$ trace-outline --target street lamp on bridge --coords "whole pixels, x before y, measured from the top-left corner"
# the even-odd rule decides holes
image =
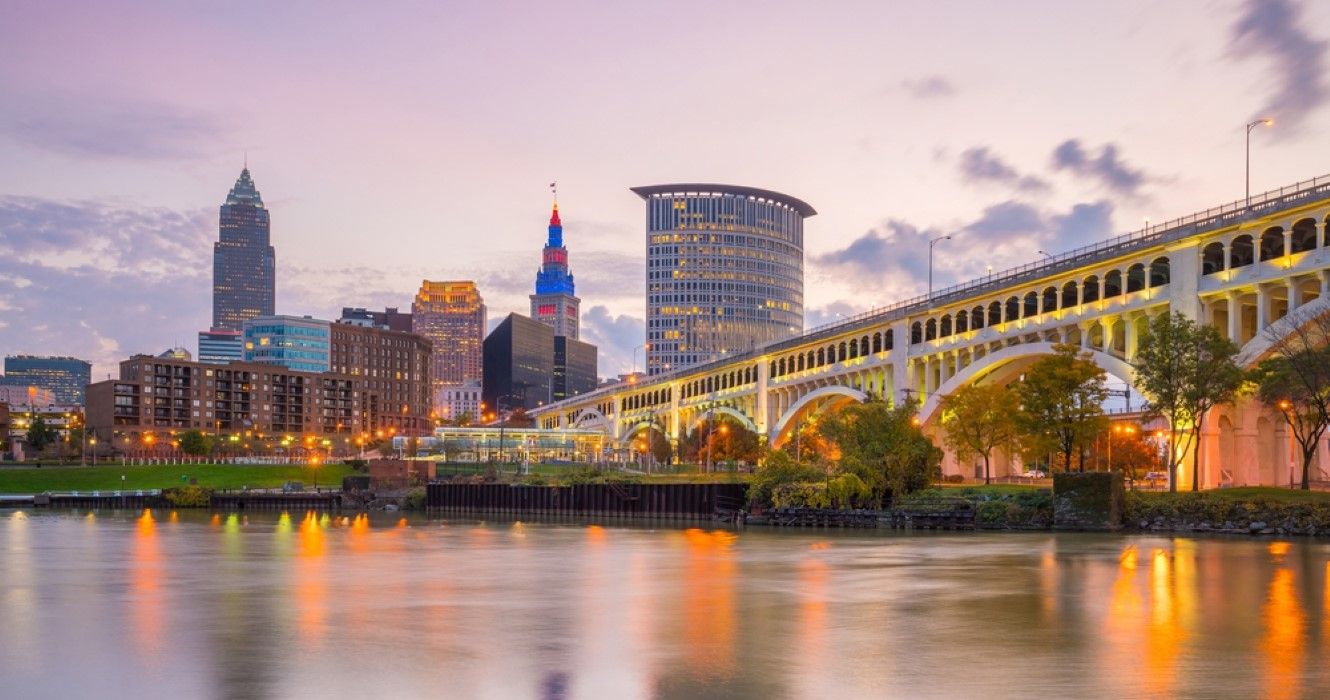
[[[1272,126],[1275,121],[1271,118],[1262,118],[1246,124],[1246,143],[1245,176],[1245,204],[1246,208],[1250,208],[1250,134],[1255,127],[1261,125]]]
[[[933,250],[935,245],[942,240],[950,240],[952,236],[948,234],[934,238],[929,241],[928,274],[928,300],[931,302],[933,290]]]

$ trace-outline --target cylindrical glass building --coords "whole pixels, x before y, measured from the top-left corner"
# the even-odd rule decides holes
[[[631,188],[646,201],[647,297],[647,370],[650,375],[713,360],[795,335],[803,331],[803,219],[817,213],[808,203],[777,192],[742,186],[689,183]]]

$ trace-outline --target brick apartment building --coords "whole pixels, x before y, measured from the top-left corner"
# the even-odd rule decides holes
[[[220,435],[341,437],[345,439],[383,434],[425,435],[430,431],[429,342],[411,334],[333,323],[331,354],[333,372],[321,373],[290,370],[274,364],[241,361],[220,365],[139,354],[120,363],[119,378],[88,384],[87,419],[93,434],[103,439],[157,432],[181,432],[193,429]]]

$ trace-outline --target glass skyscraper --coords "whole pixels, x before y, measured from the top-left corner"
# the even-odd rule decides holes
[[[776,192],[741,186],[693,183],[647,186],[632,188],[646,203],[647,293],[647,372],[653,374],[714,360],[796,335],[804,330],[803,221],[817,212],[804,201]]]
[[[46,356],[18,355],[5,357],[4,362],[5,374],[0,383],[13,386],[34,387],[51,391],[60,405],[83,405],[85,400],[85,389],[91,379],[91,364],[84,360],[66,356]]]
[[[246,166],[220,209],[219,239],[214,245],[213,268],[213,330],[242,331],[245,321],[258,316],[269,316],[275,314],[275,252],[270,243],[270,223],[269,216]]]
[[[244,361],[280,365],[292,370],[321,373],[330,371],[331,361],[331,322],[310,317],[282,316],[260,316],[247,321],[243,328]]]

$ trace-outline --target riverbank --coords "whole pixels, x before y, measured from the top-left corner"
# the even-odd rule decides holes
[[[1125,492],[1122,528],[1125,532],[1160,533],[1201,533],[1330,536],[1330,493],[1267,487],[1243,487],[1179,493],[1132,491]],[[990,530],[1025,530],[1044,531],[1053,529],[1053,494],[1050,488],[1016,485],[940,486],[921,491],[900,500],[904,506],[941,498],[965,499],[974,505],[976,528]]]
[[[210,489],[260,489],[279,488],[289,481],[301,482],[308,488],[316,483],[322,487],[340,488],[343,477],[357,473],[347,464],[295,465],[188,464],[135,466],[109,465],[87,466],[0,467],[0,494],[32,494],[54,492],[167,489],[188,485],[193,479],[197,486]]]

